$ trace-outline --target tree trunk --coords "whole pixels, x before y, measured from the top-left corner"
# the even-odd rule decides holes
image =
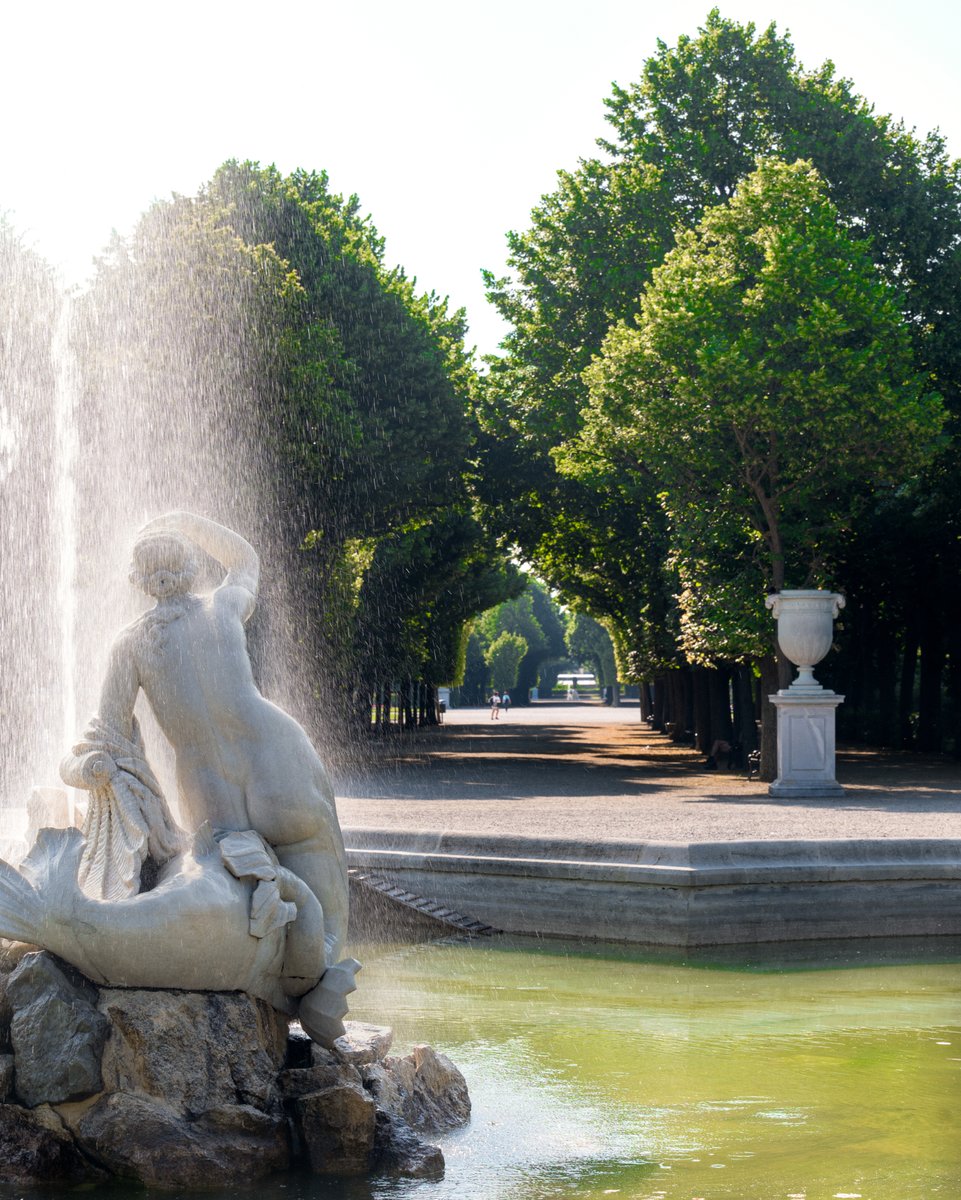
[[[738,664],[734,670],[734,687],[733,691],[734,707],[734,741],[741,746],[743,766],[747,766],[747,755],[758,749],[758,740],[753,672],[750,664]]]
[[[730,691],[731,671],[726,667],[719,667],[710,671],[708,675],[710,722],[712,733],[712,742],[718,739],[734,742]]]
[[[681,706],[679,674],[677,670],[669,670],[665,675],[665,715],[664,730],[674,741],[680,723],[680,714]]]
[[[895,640],[889,628],[879,632],[876,649],[877,694],[878,698],[878,718],[877,735],[880,746],[895,747],[898,743],[897,726],[896,649]]]
[[[942,675],[945,657],[942,631],[937,611],[929,611],[924,622],[920,648],[919,716],[918,731],[918,750],[939,753],[942,745],[941,716],[942,706]]]
[[[693,742],[693,733],[695,721],[694,712],[694,698],[693,673],[691,669],[686,667],[679,672],[681,676],[683,704],[682,729],[682,740],[685,744]]]
[[[695,747],[700,754],[709,754],[714,738],[711,721],[710,676],[714,673],[707,668],[699,666],[692,669],[691,674],[692,699],[693,703]]]
[[[916,627],[913,623],[906,629],[902,656],[898,703],[898,719],[901,748],[909,748],[913,745],[914,735],[912,719],[914,711],[914,696],[918,649],[918,636]]]
[[[766,782],[773,782],[777,776],[777,715],[775,707],[770,703],[769,696],[779,690],[780,676],[779,665],[774,655],[767,655],[761,661],[761,756],[760,779]]]
[[[946,732],[951,740],[951,753],[955,759],[961,759],[961,637],[956,632],[949,636],[947,688],[950,705],[950,723]]]
[[[656,677],[653,686],[652,717],[652,729],[657,732],[663,733],[665,729],[666,715],[666,678],[663,674]]]
[[[694,702],[692,682],[692,673],[689,668],[681,668],[670,672],[671,684],[671,741],[677,744],[684,744],[690,742],[694,721]]]

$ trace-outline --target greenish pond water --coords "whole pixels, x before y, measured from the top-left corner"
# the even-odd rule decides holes
[[[870,1200],[955,1200],[961,1193],[961,968],[958,947],[928,946],[928,952],[948,960],[903,962],[906,948],[847,944],[793,949],[768,947],[681,959],[671,954],[654,958],[626,949],[528,941],[412,946],[368,955],[358,1007],[369,1020],[390,1016],[399,1042],[431,1041],[451,1055],[468,1077],[475,1108],[471,1126],[442,1142],[449,1168],[442,1184],[373,1189],[372,1195],[494,1200],[617,1196],[630,1200],[823,1200],[852,1196]]]
[[[467,1076],[475,1110],[469,1127],[440,1139],[448,1169],[443,1182],[382,1181],[330,1182],[291,1176],[255,1188],[264,1200],[542,1200],[553,1198],[644,1200],[958,1200],[961,1185],[961,945],[926,941],[911,947],[848,943],[796,949],[774,947],[691,957],[564,942],[497,939],[477,942],[358,947],[364,966],[352,1016],[394,1026],[398,1051],[425,1040],[451,1056]],[[105,1200],[147,1195],[128,1189],[96,1190]]]

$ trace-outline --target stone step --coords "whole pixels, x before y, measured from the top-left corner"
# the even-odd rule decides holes
[[[351,885],[376,893],[402,908],[414,911],[449,929],[472,936],[490,936],[501,931],[490,925],[459,913],[440,902],[408,892],[390,880],[377,875],[372,875],[357,868],[351,868],[347,871]]]

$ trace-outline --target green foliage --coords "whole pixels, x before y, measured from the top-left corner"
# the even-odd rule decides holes
[[[543,583],[535,577],[529,576],[528,586],[530,591],[532,614],[537,623],[546,642],[547,654],[561,657],[565,652],[565,628],[561,610]]]
[[[359,200],[330,194],[326,174],[298,171],[285,178],[275,169],[231,162],[219,168],[203,199],[228,215],[229,225],[245,243],[270,246],[297,284],[297,307],[278,350],[279,384],[283,390],[282,430],[288,500],[302,509],[305,526],[335,541],[357,534],[372,537],[463,496],[461,475],[470,437],[465,408],[470,365],[463,347],[464,313],[449,314],[435,296],[418,296],[402,270],[383,267],[383,243],[368,219],[359,217]]]
[[[827,559],[852,546],[854,525],[863,527],[895,481],[915,473],[936,425],[923,394],[939,392],[953,410],[961,406],[961,171],[936,133],[921,139],[873,109],[829,63],[811,72],[800,69],[788,36],[723,18],[714,9],[696,35],[657,48],[634,85],[615,88],[607,103],[611,132],[600,156],[558,176],[558,187],[533,210],[529,229],[508,235],[510,276],[487,279],[489,296],[512,327],[475,396],[481,430],[472,484],[491,522],[568,602],[609,623],[623,679],[644,677],[682,655],[699,662],[757,654],[770,639],[770,619],[757,619],[761,579],[826,579]],[[809,217],[788,201],[789,232],[756,212],[756,238],[740,238],[739,258],[723,262],[724,221],[750,224],[747,209],[766,202],[743,187],[760,160],[786,164],[805,159],[825,182]],[[648,357],[640,355],[633,320],[641,296],[668,255],[676,278],[657,284],[664,306],[679,303],[673,323],[664,312],[648,315],[665,339]],[[708,376],[751,439],[737,450],[697,408],[694,391]],[[637,396],[617,396],[618,385],[655,359],[664,365],[644,395],[663,420],[660,441],[636,428]],[[766,459],[754,428],[759,407],[781,412],[775,468],[787,477],[765,481]],[[918,455],[896,428],[889,461],[882,446],[889,400],[917,434]],[[845,456],[837,465],[837,490],[817,488],[815,453]],[[830,415],[816,448],[799,437],[817,420],[818,389],[823,389]],[[680,258],[710,263],[716,287],[696,289]],[[672,338],[691,351],[670,373],[667,344]],[[906,551],[922,532],[905,526],[897,535]],[[676,389],[686,397],[680,421],[669,412]],[[878,469],[862,503],[852,493]],[[692,232],[709,210],[717,227]],[[685,308],[688,287],[697,290],[697,306]],[[809,225],[819,250],[802,240]],[[588,369],[603,349],[605,365]],[[799,289],[812,289],[808,307]]]
[[[474,517],[464,478],[474,431],[467,404],[473,373],[463,345],[464,319],[434,295],[420,295],[401,269],[384,266],[382,241],[355,198],[332,194],[324,173],[297,171],[288,176],[253,163],[228,162],[199,194],[153,206],[129,238],[114,240],[84,307],[85,327],[95,351],[88,389],[91,399],[118,390],[131,394],[148,440],[178,419],[168,398],[181,392],[206,425],[198,438],[197,505],[212,490],[226,511],[240,475],[260,507],[232,518],[272,555],[263,574],[302,616],[297,629],[315,668],[314,699],[326,707],[328,723],[356,713],[358,728],[368,729],[370,689],[417,680],[429,686],[455,681],[463,670],[467,619],[520,590],[514,569]],[[224,427],[238,434],[241,447],[224,456]]]
[[[607,336],[602,357],[587,371],[593,397],[580,440],[601,455],[607,438],[635,458],[637,473],[656,477],[673,532],[683,596],[705,610],[704,583],[711,582],[710,608],[729,617],[742,615],[746,589],[719,587],[722,570],[713,569],[720,542],[727,539],[754,579],[754,614],[748,609],[746,629],[756,629],[763,619],[763,592],[784,587],[786,576],[810,586],[824,582],[828,562],[866,493],[902,481],[931,457],[942,422],[941,406],[915,367],[909,333],[895,295],[871,262],[865,245],[847,235],[817,173],[807,164],[786,165],[772,160],[747,177],[729,202],[710,210],[694,230],[682,232],[642,297],[635,329],[621,323]],[[684,613],[689,655],[699,639],[720,648],[690,607]]]
[[[479,704],[484,702],[484,697],[490,681],[490,670],[485,655],[483,644],[477,633],[472,631],[467,638],[464,672],[457,703]]]
[[[528,650],[528,643],[523,636],[505,630],[499,634],[486,651],[485,658],[490,670],[490,676],[494,688],[501,692],[513,689],[517,684],[519,667]]]
[[[563,624],[559,608],[544,585],[533,576],[525,575],[523,589],[514,597],[482,614],[475,626],[485,646],[490,646],[499,634],[506,631],[524,637],[527,648],[514,683],[519,692],[518,701],[523,703],[531,688],[537,685],[540,665],[547,660],[563,655],[565,650]]]
[[[420,677],[432,684],[457,684],[462,665],[464,624],[491,600],[499,600],[518,591],[523,584],[515,569],[495,560],[480,528],[472,517],[454,511],[428,523],[395,531],[379,540],[360,589],[352,659],[366,678]]]
[[[598,622],[584,613],[572,612],[569,616],[566,633],[566,641],[571,658],[580,665],[590,665],[600,687],[612,686],[618,682],[613,645],[607,630]]]

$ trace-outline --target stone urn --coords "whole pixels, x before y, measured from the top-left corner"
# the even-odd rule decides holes
[[[785,590],[767,597],[766,604],[777,621],[777,639],[782,652],[798,669],[798,675],[788,690],[792,693],[817,692],[824,691],[813,675],[813,667],[824,658],[831,648],[833,640],[833,622],[846,601],[842,595],[822,590]]]

